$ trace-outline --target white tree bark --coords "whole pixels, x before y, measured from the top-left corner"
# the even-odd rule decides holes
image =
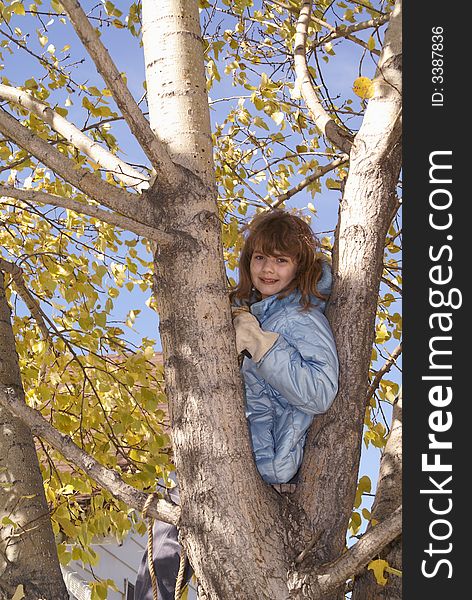
[[[297,79],[296,84],[299,88],[304,99],[320,131],[334,144],[344,152],[349,154],[352,141],[348,132],[343,130],[332,118],[324,108],[318,97],[315,89],[313,85],[311,75],[309,71],[306,55],[307,37],[311,15],[312,5],[312,0],[303,0],[297,24],[297,32],[295,38],[294,63]]]
[[[157,3],[146,1],[142,2],[143,18],[143,26],[142,30],[146,69],[147,93],[151,127],[158,137],[165,142],[173,161],[183,166],[210,186],[215,184],[209,111],[202,51],[203,50],[197,2],[188,2],[188,0],[161,0]]]

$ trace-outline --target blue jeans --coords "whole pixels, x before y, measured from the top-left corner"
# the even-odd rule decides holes
[[[179,568],[181,547],[178,541],[178,531],[175,526],[156,520],[153,524],[153,564],[158,586],[159,600],[174,600],[175,586]],[[134,600],[153,600],[151,579],[148,564],[148,554],[147,549],[144,554],[138,571],[134,596]],[[183,581],[188,582],[194,572],[187,560]],[[174,487],[170,492],[171,499],[177,503],[179,499],[178,487]]]

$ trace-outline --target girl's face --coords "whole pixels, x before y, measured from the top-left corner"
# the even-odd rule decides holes
[[[260,292],[263,298],[277,294],[287,287],[296,276],[297,268],[297,264],[291,257],[283,255],[268,256],[259,251],[254,251],[251,258],[250,267],[250,273],[253,286]]]

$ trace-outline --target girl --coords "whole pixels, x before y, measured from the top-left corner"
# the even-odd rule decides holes
[[[310,227],[300,217],[277,210],[256,216],[251,223],[240,257],[238,284],[231,294],[237,350],[245,355],[241,368],[246,390],[246,410],[257,468],[264,480],[277,486],[293,479],[301,464],[307,431],[315,415],[327,411],[336,396],[338,380],[338,363],[335,345],[329,324],[323,313],[326,299],[331,287],[331,269],[326,261],[317,256],[318,242]]]
[[[337,393],[338,365],[336,350],[330,327],[323,313],[326,298],[331,289],[331,271],[327,262],[317,257],[318,243],[309,226],[296,216],[278,210],[258,215],[253,219],[240,257],[239,282],[231,294],[237,351],[244,356],[241,369],[246,391],[246,410],[257,468],[264,479],[280,491],[279,485],[293,480],[301,464],[306,433],[315,415],[327,411]],[[153,562],[159,589],[159,598],[173,600],[179,560],[178,530],[174,527],[155,520]],[[141,564],[136,585],[135,600],[153,600],[148,558],[146,552]],[[191,577],[192,571],[187,565],[185,582]]]

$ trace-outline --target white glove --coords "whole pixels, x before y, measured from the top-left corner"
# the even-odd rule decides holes
[[[256,317],[246,309],[237,308],[233,310],[233,322],[236,334],[236,344],[239,355],[243,350],[247,350],[251,355],[252,360],[259,362],[272,347],[279,337],[278,333],[262,330]]]

